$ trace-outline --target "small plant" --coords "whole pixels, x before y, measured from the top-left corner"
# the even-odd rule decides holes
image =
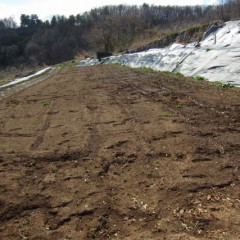
[[[184,77],[184,75],[182,73],[178,72],[174,73],[175,76],[180,77]]]
[[[219,81],[215,81],[214,84],[215,85],[221,87],[222,87],[222,85],[223,83]]]
[[[160,72],[167,76],[168,76],[172,77],[170,76],[175,77],[184,77],[184,75],[182,73],[178,72],[173,72],[165,71]]]
[[[46,100],[46,101],[43,102],[43,106],[45,107],[49,107],[50,103],[50,102]]]
[[[72,67],[74,66],[75,62],[76,61],[64,61],[66,62],[62,62],[55,65],[53,65],[57,68]]]
[[[160,117],[171,117],[171,113],[167,112],[161,112],[160,115]]]
[[[235,86],[233,84],[229,83],[225,83],[221,86],[224,88],[235,88]]]
[[[181,104],[177,104],[176,107],[178,109],[182,109],[183,107],[183,105]]]
[[[117,62],[114,62],[110,64],[113,64],[111,65],[118,66],[123,66],[123,65]]]
[[[223,83],[219,81],[215,81],[214,84],[217,86],[225,88],[235,88],[235,86],[233,84],[229,83]]]
[[[208,52],[212,50],[211,48],[207,48],[206,51]]]
[[[151,72],[155,72],[156,71],[152,69],[147,67],[142,67],[138,69],[140,69],[140,70],[147,73]]]
[[[199,81],[201,81],[205,80],[205,78],[201,76],[196,76],[195,79]]]

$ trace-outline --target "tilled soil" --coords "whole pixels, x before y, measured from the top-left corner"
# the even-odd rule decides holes
[[[214,86],[209,83],[196,81],[182,77],[174,77],[165,73],[147,72],[116,66],[99,65],[85,68],[65,68],[46,80],[18,92],[0,101],[0,239],[7,240],[48,240],[121,239],[132,240],[169,239],[173,240],[213,239],[240,240],[240,190],[239,186],[240,144],[240,91],[235,89],[226,89]]]

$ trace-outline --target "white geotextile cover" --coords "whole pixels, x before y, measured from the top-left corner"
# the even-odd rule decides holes
[[[1,86],[0,85],[0,89],[3,88],[13,85],[15,85],[22,82],[26,81],[32,78],[33,77],[37,76],[44,73],[45,72],[50,69],[51,69],[51,67],[47,67],[33,74],[26,77],[20,78],[14,79],[16,80],[11,81],[8,83]]]
[[[110,63],[121,64],[133,67],[148,67],[156,70],[163,71],[180,72],[187,76],[202,76],[211,81],[220,81],[225,83],[229,82],[237,86],[240,86],[240,21],[231,21],[226,23],[224,27],[220,28],[216,33],[216,45],[214,34],[209,35],[202,43],[200,47],[196,47],[192,44],[184,45],[175,43],[168,47],[159,49],[151,49],[147,51],[137,53],[120,55],[111,57],[106,60],[105,63],[110,64]]]

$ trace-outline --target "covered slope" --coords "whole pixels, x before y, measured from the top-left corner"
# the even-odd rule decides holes
[[[216,81],[229,82],[238,86],[240,85],[240,77],[239,79],[240,69],[240,21],[232,21],[226,23],[223,27],[218,30],[216,34],[216,45],[215,40],[214,33],[210,35],[202,42],[200,47],[195,47],[195,44],[181,45],[183,44],[174,44],[166,48],[154,49],[138,53],[129,54],[125,54],[113,57],[111,57],[106,63],[117,63],[127,65],[133,67],[148,67],[156,70],[176,72],[180,72],[188,76],[202,76],[212,81]]]

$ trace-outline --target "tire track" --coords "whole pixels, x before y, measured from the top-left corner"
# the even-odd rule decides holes
[[[46,113],[44,123],[42,128],[40,132],[37,136],[34,142],[31,144],[30,149],[31,151],[35,150],[43,143],[46,132],[50,127],[51,123],[51,114],[48,113],[51,112],[53,108],[54,101],[53,100],[49,106],[49,111]]]

